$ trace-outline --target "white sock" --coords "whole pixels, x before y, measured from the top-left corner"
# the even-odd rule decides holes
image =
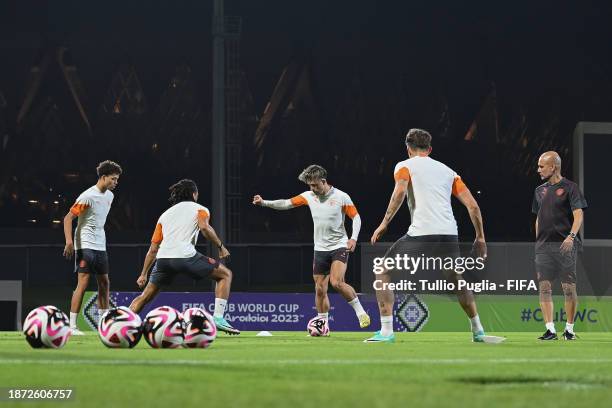
[[[484,330],[479,318],[479,315],[475,315],[474,317],[470,318],[471,328],[473,333],[476,333],[482,331],[484,332]]]
[[[215,298],[214,318],[215,317],[221,317],[221,319],[224,315],[227,303],[226,299],[219,298]]]
[[[546,323],[546,329],[553,333],[556,333],[555,327],[553,322],[548,322],[550,323]]]
[[[566,322],[566,325],[565,330],[573,334],[574,332],[574,323],[570,323]]]
[[[318,313],[318,317],[326,319],[328,319],[329,313],[327,312],[325,313]]]
[[[354,299],[348,302],[352,307],[358,317],[361,315],[366,314],[366,313],[361,304],[358,297],[355,297]]]
[[[380,334],[383,336],[389,336],[394,333],[393,332],[393,319],[392,315],[388,315],[390,316],[382,316],[380,317],[381,325],[381,329]]]
[[[77,323],[78,313],[76,313],[70,312],[70,327],[73,328],[77,328]]]

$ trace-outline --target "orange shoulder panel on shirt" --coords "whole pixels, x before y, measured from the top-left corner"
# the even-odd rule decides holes
[[[460,176],[456,176],[454,179],[452,187],[452,195],[456,197],[457,196],[463,192],[467,190],[467,186],[465,184],[462,180]]]
[[[409,182],[411,178],[409,170],[405,167],[401,167],[394,175],[394,180],[397,181],[401,180],[405,180]]]
[[[200,209],[199,209],[197,213],[198,220],[204,220],[209,218],[209,214],[206,210]]]
[[[358,214],[356,207],[353,205],[344,205],[342,208],[344,213],[352,219]]]
[[[152,237],[151,242],[157,244],[161,243],[163,239],[162,226],[160,223],[157,224]]]
[[[298,206],[308,205],[307,201],[303,196],[299,195],[290,199],[291,203],[294,207],[300,207]]]
[[[78,216],[88,208],[90,207],[86,204],[75,204],[71,207],[70,212],[76,216]]]

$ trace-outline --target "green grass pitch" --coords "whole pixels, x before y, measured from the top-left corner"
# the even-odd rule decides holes
[[[473,344],[469,333],[399,333],[395,344],[365,344],[361,342],[369,333],[334,332],[330,338],[308,338],[304,332],[276,332],[273,337],[255,337],[255,333],[246,332],[234,338],[221,334],[209,349],[153,350],[142,340],[134,350],[115,350],[104,347],[94,333],[72,339],[62,350],[32,350],[20,333],[0,333],[0,387],[35,388],[69,387],[75,389],[75,400],[70,402],[20,403],[1,401],[0,407],[18,406],[121,407],[384,407],[461,407],[606,407],[612,402],[612,333],[585,333],[575,342],[537,342],[537,333],[506,333],[508,340],[503,344]]]

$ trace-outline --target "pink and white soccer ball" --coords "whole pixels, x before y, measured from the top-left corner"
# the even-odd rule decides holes
[[[54,306],[47,305],[39,307],[31,311],[27,316],[23,325],[23,333],[25,334],[27,342],[34,348],[60,348],[64,346],[72,334],[69,323],[68,317],[60,310]]]
[[[329,326],[326,318],[316,316],[308,321],[307,327],[307,331],[309,335],[314,337],[325,336],[329,335]]]
[[[210,346],[215,339],[217,334],[217,329],[212,316],[202,308],[189,308],[182,313],[185,321],[184,346],[190,348],[206,348]]]
[[[99,337],[103,344],[110,348],[132,348],[137,345],[142,335],[142,321],[138,314],[134,312],[127,307],[120,306],[109,310],[101,317],[98,327],[98,331]]]
[[[183,318],[180,312],[169,306],[161,306],[150,311],[145,317],[143,325],[143,334],[148,344],[154,348],[177,348],[183,346],[184,335]]]

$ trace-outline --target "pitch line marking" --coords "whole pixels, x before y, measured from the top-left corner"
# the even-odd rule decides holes
[[[0,359],[0,365],[18,365],[37,364],[46,365],[50,364],[61,365],[112,365],[179,366],[207,366],[230,365],[328,365],[389,365],[432,364],[442,365],[485,364],[554,364],[564,363],[612,364],[612,359],[565,359],[561,358],[543,359],[514,358],[498,359],[434,359],[418,358],[416,359],[371,359],[365,360],[315,359],[243,360],[188,360],[184,359],[164,360],[120,359]]]

